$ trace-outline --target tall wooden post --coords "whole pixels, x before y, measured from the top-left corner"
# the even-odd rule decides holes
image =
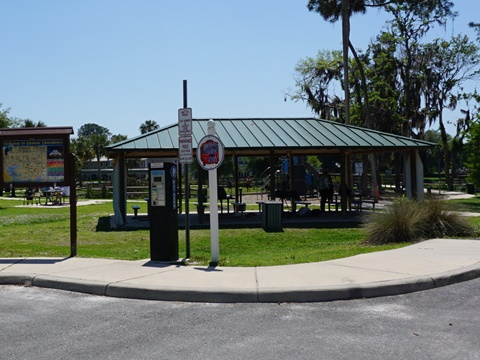
[[[76,195],[75,162],[75,156],[71,153],[69,153],[69,170],[68,168],[69,174],[70,198],[69,197],[70,207],[70,257],[75,257],[77,254],[77,213],[76,204],[77,200]]]

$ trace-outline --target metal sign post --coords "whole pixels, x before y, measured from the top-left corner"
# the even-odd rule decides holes
[[[183,109],[179,109],[178,114],[179,150],[179,155],[178,153],[180,167],[184,163],[185,185],[185,221],[186,243],[186,258],[190,259],[190,228],[189,205],[190,193],[189,176],[188,165],[193,161],[192,154],[192,109],[187,107],[187,80],[183,80]]]

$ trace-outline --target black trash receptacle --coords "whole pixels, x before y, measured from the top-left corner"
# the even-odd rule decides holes
[[[475,194],[475,191],[474,184],[469,183],[466,185],[467,189],[467,193],[470,194]]]
[[[262,228],[266,231],[272,232],[277,231],[283,231],[282,219],[283,211],[283,203],[276,201],[266,201],[261,204],[262,206]]]

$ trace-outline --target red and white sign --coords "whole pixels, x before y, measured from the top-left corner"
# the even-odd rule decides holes
[[[179,137],[187,136],[191,136],[192,134],[192,109],[190,108],[183,108],[178,110],[178,133]]]
[[[190,136],[180,136],[178,142],[178,151],[179,164],[189,164],[193,161],[192,148],[192,137]]]
[[[199,164],[203,169],[207,170],[211,170],[215,169],[219,167],[223,161],[224,157],[224,146],[220,139],[213,135],[207,135],[200,140],[197,149],[197,160]]]

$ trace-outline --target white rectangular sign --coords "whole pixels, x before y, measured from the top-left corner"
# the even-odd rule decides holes
[[[355,163],[355,174],[358,175],[362,175],[363,173],[363,163]]]
[[[185,136],[191,136],[192,134],[192,109],[190,108],[183,108],[178,110],[178,134],[180,137]]]
[[[182,164],[189,164],[193,161],[192,150],[192,137],[190,136],[181,136],[180,138],[179,136],[178,151],[179,163]]]

